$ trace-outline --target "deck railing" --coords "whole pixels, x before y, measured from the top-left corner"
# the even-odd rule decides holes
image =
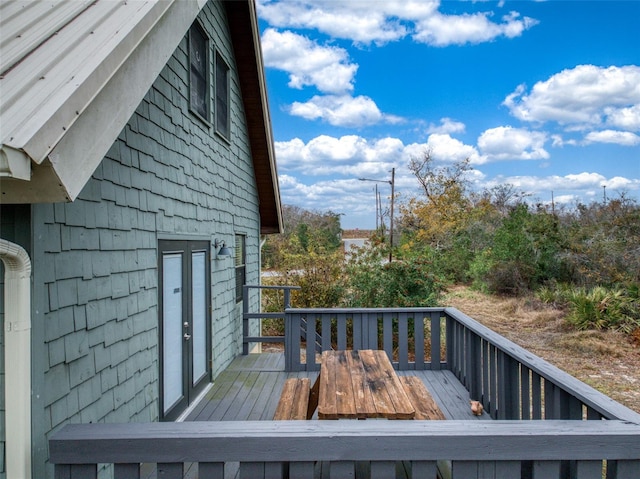
[[[494,419],[524,420],[535,419],[619,419],[640,423],[640,415],[634,412],[486,327],[454,308],[390,308],[386,309],[287,309],[285,317],[285,367],[286,371],[319,370],[320,365],[313,345],[305,344],[296,332],[303,326],[307,328],[307,334],[318,334],[321,338],[322,349],[381,349],[386,351],[398,370],[434,370],[447,369],[453,372],[469,392],[471,398],[482,402],[485,409]]]
[[[181,479],[189,468],[187,476],[211,479],[312,478],[340,479],[357,477],[380,478],[406,477],[415,479],[436,478],[436,470],[447,470],[453,479],[493,478],[516,478],[539,479],[566,478],[587,479],[602,478],[603,458],[607,459],[607,479],[637,479],[640,468],[638,426],[616,421],[494,421],[291,421],[159,423],[143,424],[91,424],[66,426],[50,440],[50,461],[55,464],[55,479],[96,479],[99,464],[114,464],[114,479],[140,478],[141,462],[157,464],[157,476],[166,479]],[[571,460],[571,472],[563,473],[563,464]]]
[[[140,478],[141,463],[155,463],[160,478],[175,479],[184,477],[217,478],[229,477],[250,478],[436,478],[436,470],[453,479],[508,478],[533,479],[638,479],[640,468],[640,415],[621,405],[452,308],[413,308],[409,309],[287,309],[285,316],[286,367],[291,371],[318,370],[315,341],[308,345],[301,338],[300,327],[308,337],[319,337],[321,348],[384,349],[399,370],[450,369],[470,392],[470,397],[481,400],[495,421],[246,421],[136,424],[94,424],[65,426],[50,439],[50,460],[56,467],[56,479],[96,479],[99,464],[113,464],[114,479]]]
[[[249,298],[249,293],[250,289],[283,291],[282,304],[282,310],[279,312],[253,312],[249,310],[250,301],[243,301],[243,354],[248,355],[252,343],[284,343],[284,337],[280,336],[263,336],[261,333],[257,336],[250,335],[251,328],[249,323],[253,320],[274,319],[280,319],[284,321],[286,309],[290,308],[291,302],[291,291],[302,289],[298,286],[293,286],[243,285],[243,298]]]

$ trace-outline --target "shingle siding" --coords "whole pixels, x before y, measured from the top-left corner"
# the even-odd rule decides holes
[[[159,387],[158,304],[158,239],[174,237],[221,239],[232,245],[235,233],[247,234],[247,279],[257,283],[259,267],[259,219],[257,194],[244,115],[222,3],[210,1],[198,17],[211,38],[211,72],[213,76],[214,48],[219,50],[231,68],[231,135],[229,143],[189,112],[187,43],[186,36],[76,201],[67,204],[35,205],[34,229],[34,257],[39,259],[34,271],[35,292],[43,291],[34,301],[39,310],[35,338],[41,337],[44,354],[36,355],[36,381],[43,381],[40,411],[34,406],[34,420],[38,422],[35,440],[34,477],[52,477],[52,468],[46,465],[46,440],[51,432],[70,422],[128,422],[157,420]],[[216,259],[214,251],[211,259],[213,360],[215,377],[241,350],[241,306],[235,303],[235,267],[232,259]],[[255,303],[259,295],[253,294],[250,300]]]

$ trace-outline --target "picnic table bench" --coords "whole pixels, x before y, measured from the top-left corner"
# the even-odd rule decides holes
[[[421,380],[416,376],[397,376],[384,351],[332,351],[323,353],[322,371],[311,388],[310,378],[291,378],[286,380],[274,415],[274,420],[298,420],[311,419],[317,407],[319,419],[359,418],[417,419],[444,420],[445,416],[439,408]]]
[[[399,379],[409,399],[415,410],[414,420],[446,420],[445,416],[435,402],[433,398],[426,388],[423,382],[417,376],[400,376]]]
[[[309,378],[290,378],[285,381],[281,395],[274,416],[274,420],[304,420],[311,419],[317,407],[318,401],[318,381],[311,387]]]

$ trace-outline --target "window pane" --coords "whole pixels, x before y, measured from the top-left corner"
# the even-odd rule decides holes
[[[206,80],[200,77],[195,73],[192,72],[191,79],[191,105],[193,110],[206,119],[208,115],[207,89]]]
[[[208,56],[208,39],[196,23],[190,30],[189,54],[191,67],[190,70],[190,103],[191,109],[207,120],[209,119],[209,86],[207,70]]]
[[[216,128],[219,133],[228,138],[229,136],[229,87],[228,83],[229,69],[225,62],[219,54],[216,54],[216,110],[215,114],[216,118]]]
[[[191,30],[190,57],[192,68],[203,76],[206,74],[206,51],[207,43],[206,39],[198,27],[193,27]]]
[[[244,253],[245,246],[244,241],[245,237],[242,235],[236,235],[235,240],[235,266],[239,266],[245,264],[245,251]]]
[[[239,302],[243,300],[243,287],[246,281],[246,269],[245,265],[246,261],[245,248],[245,235],[236,235],[235,240],[235,255],[236,277],[236,301]]]

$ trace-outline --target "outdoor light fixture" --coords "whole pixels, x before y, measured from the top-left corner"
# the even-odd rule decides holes
[[[229,256],[233,256],[231,251],[226,245],[224,241],[219,241],[216,239],[214,243],[214,248],[217,250],[219,246],[220,248],[217,253],[217,257]]]

